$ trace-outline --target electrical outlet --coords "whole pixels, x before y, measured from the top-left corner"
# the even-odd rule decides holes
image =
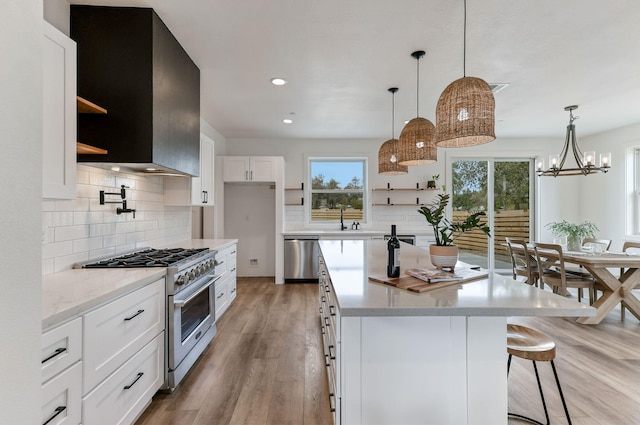
[[[258,263],[258,259],[256,258],[252,258],[250,259],[249,260],[249,265],[252,266],[256,266],[260,265]]]

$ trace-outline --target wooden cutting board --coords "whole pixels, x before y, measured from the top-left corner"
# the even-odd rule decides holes
[[[457,280],[445,281],[433,283],[426,282],[420,279],[407,275],[402,275],[398,278],[390,278],[385,275],[370,275],[369,280],[395,287],[399,289],[403,289],[419,293],[450,286],[457,285],[485,278],[489,275],[485,272],[479,272],[478,274],[465,279]]]

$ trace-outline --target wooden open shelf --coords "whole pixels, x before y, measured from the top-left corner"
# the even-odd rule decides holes
[[[103,108],[77,95],[77,113],[98,114],[107,114],[107,109]]]
[[[77,112],[84,114],[107,114],[107,109],[99,106],[79,96],[76,96],[77,102]],[[77,154],[88,154],[101,155],[109,153],[107,150],[89,145],[81,142],[77,142]]]
[[[108,152],[107,150],[100,148],[92,146],[79,142],[77,142],[77,154],[107,154]]]
[[[388,188],[384,187],[386,188],[373,188],[372,191],[414,191],[433,190],[439,190],[439,188],[392,188]]]

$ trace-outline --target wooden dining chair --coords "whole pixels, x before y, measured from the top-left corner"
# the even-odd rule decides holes
[[[564,296],[568,295],[567,288],[578,288],[578,301],[580,302],[582,297],[582,293],[581,289],[589,289],[589,305],[593,304],[594,300],[594,281],[592,277],[587,277],[576,274],[576,275],[566,273],[565,263],[561,246],[556,244],[534,243],[534,250],[538,264],[541,283],[547,285],[552,288],[553,292]],[[544,250],[554,251],[553,257],[545,257]]]
[[[640,242],[625,241],[623,245],[622,251],[625,252],[630,249],[636,250],[640,251]],[[626,310],[625,306],[621,304],[621,320],[625,320],[625,310]],[[620,270],[620,276],[624,275],[625,270],[626,269],[622,268]],[[640,288],[640,286],[636,286],[635,288]]]
[[[588,244],[591,243],[597,243],[605,246],[604,251],[608,251],[611,245],[612,241],[613,240],[607,239],[606,239],[584,238],[582,241],[582,245],[583,247]]]
[[[537,362],[550,362],[553,372],[568,424],[572,424],[565,399],[562,390],[554,362],[556,355],[556,345],[554,341],[546,335],[532,328],[514,324],[507,324],[507,350],[508,354],[507,371],[508,378],[513,355],[514,356],[526,360],[532,361],[542,402],[546,420],[546,425],[550,424],[549,415],[537,367]],[[508,416],[525,420],[536,424],[543,425],[541,422],[526,416],[519,414],[508,412]]]
[[[519,275],[526,278],[524,282],[531,285],[538,286],[539,278],[539,273],[537,263],[535,258],[535,254],[528,249],[527,244],[523,239],[518,239],[506,237],[505,239],[507,243],[512,263],[512,276],[515,281]]]

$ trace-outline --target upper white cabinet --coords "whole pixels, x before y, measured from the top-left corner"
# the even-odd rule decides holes
[[[230,157],[224,157],[223,166],[223,178],[224,182],[275,182],[278,164],[278,157],[259,156],[259,157]]]
[[[77,131],[76,98],[76,43],[50,24],[44,20],[43,68],[43,197],[53,199],[74,199],[76,194],[76,135]]]
[[[200,170],[199,177],[193,177],[189,178],[177,177],[165,178],[164,183],[164,197],[165,205],[180,206],[190,205],[193,206],[214,206],[214,179],[215,145],[213,140],[202,133],[200,135]]]

